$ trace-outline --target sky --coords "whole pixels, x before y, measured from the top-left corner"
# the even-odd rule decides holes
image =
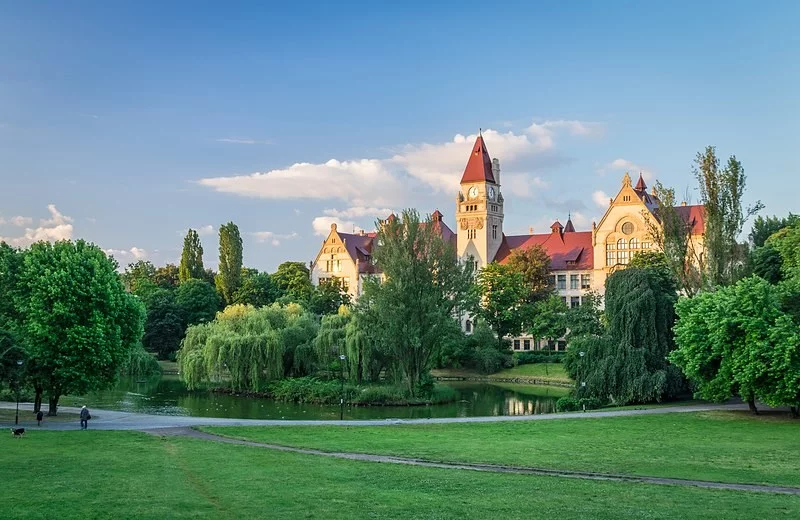
[[[489,153],[501,161],[506,235],[545,231],[554,220],[571,217],[580,231],[601,218],[625,171],[674,187],[691,202],[698,202],[691,161],[706,145],[714,145],[723,160],[735,153],[748,175],[747,203],[763,201],[766,215],[800,212],[800,32],[796,28],[800,3],[791,1],[627,2],[128,2],[0,2],[0,239],[23,248],[35,240],[87,239],[111,253],[122,266],[143,258],[160,265],[177,262],[187,228],[199,230],[206,266],[217,266],[219,225],[233,220],[243,233],[245,265],[272,272],[283,260],[311,262],[334,221],[341,230],[374,229],[375,219],[410,206],[424,214],[439,209],[454,229],[455,196],[475,135],[482,129]]]

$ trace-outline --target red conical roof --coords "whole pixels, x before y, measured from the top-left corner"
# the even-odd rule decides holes
[[[476,140],[461,180],[461,183],[472,182],[487,181],[495,183],[492,171],[492,162],[483,140],[482,135],[479,135]]]
[[[637,191],[646,191],[647,187],[643,178],[643,176],[641,172],[637,183],[635,187],[636,192]]]

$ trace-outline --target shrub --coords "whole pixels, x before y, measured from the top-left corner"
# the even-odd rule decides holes
[[[564,396],[566,397],[559,398],[556,403],[556,410],[560,412],[587,410],[592,410],[600,408],[606,404],[604,401],[598,398],[580,398],[580,399],[570,396]]]
[[[516,366],[528,364],[545,363],[562,363],[564,356],[564,352],[558,352],[549,353],[543,352],[515,352],[513,355],[513,359]]]

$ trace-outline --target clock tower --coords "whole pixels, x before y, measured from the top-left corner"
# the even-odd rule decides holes
[[[481,269],[493,261],[502,242],[503,207],[504,203],[500,188],[500,172],[499,161],[491,159],[485,145],[482,135],[478,135],[460,183],[460,191],[457,197],[456,217],[457,223],[457,248],[459,257],[465,259],[471,255],[477,269]]]

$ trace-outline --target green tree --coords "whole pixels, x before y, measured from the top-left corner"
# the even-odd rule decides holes
[[[401,373],[411,395],[417,395],[423,375],[427,373],[438,354],[446,332],[452,329],[458,311],[474,308],[472,282],[473,276],[471,262],[459,263],[453,244],[444,241],[429,216],[423,224],[416,210],[405,210],[401,219],[394,219],[380,224],[377,239],[380,246],[374,252],[375,261],[381,268],[386,281],[368,280],[365,284],[364,296],[370,303],[370,318],[375,321],[378,340],[387,350]]]
[[[124,286],[129,292],[136,293],[139,288],[142,284],[155,284],[155,280],[156,267],[149,261],[141,260],[134,263],[129,264],[121,276]]]
[[[735,282],[740,276],[746,256],[746,248],[737,242],[746,221],[764,207],[758,200],[752,207],[744,208],[742,203],[746,185],[746,178],[741,162],[734,156],[729,157],[726,165],[722,168],[714,146],[708,146],[704,151],[697,154],[693,171],[699,184],[701,201],[705,210],[705,226],[704,243],[708,281],[713,286],[724,286]]]
[[[49,395],[49,415],[56,415],[59,396],[69,393],[81,394],[113,385],[129,351],[140,341],[144,311],[135,297],[126,293],[116,270],[117,264],[97,247],[80,240],[76,242],[62,241],[51,244],[42,242],[33,244],[25,256],[21,279],[27,291],[22,303],[22,323],[24,348],[28,354],[28,373]]]
[[[146,350],[156,353],[160,359],[168,359],[170,355],[178,350],[186,328],[186,322],[181,306],[177,304],[175,291],[154,287],[141,297],[146,309],[146,318],[142,342]],[[201,283],[207,282],[197,280]]]
[[[279,295],[279,291],[268,273],[259,273],[257,270],[244,268],[242,271],[242,283],[234,297],[234,304],[242,304],[260,307],[270,305],[278,299]]]
[[[307,305],[308,309],[313,313],[319,315],[327,315],[336,313],[342,305],[349,305],[351,301],[349,294],[345,290],[343,284],[340,278],[334,277],[320,283],[312,292]]]
[[[750,268],[753,274],[773,284],[777,284],[783,279],[782,264],[782,259],[780,253],[773,247],[769,245],[755,248],[750,255]]]
[[[182,317],[184,318],[186,325],[193,325],[199,323],[212,321],[217,313],[220,309],[220,299],[215,289],[207,282],[203,280],[192,279],[185,282],[180,285],[176,292],[175,302],[180,309]]]
[[[219,227],[219,271],[216,277],[216,286],[223,299],[227,305],[233,303],[235,295],[242,283],[242,266],[243,248],[242,241],[238,227],[232,222],[230,222]]]
[[[164,266],[156,268],[153,278],[153,282],[158,286],[167,289],[173,289],[177,287],[180,281],[179,272],[179,268],[174,264],[167,264]]]
[[[289,301],[300,302],[307,302],[313,292],[313,288],[308,267],[301,262],[284,262],[278,266],[277,271],[271,275],[272,280],[281,293],[281,297],[286,297]]]
[[[527,248],[516,248],[511,254],[506,265],[513,271],[521,274],[528,290],[526,301],[531,304],[547,299],[553,292],[554,288],[550,281],[550,265],[551,259],[542,246],[536,244]]]
[[[538,302],[531,308],[530,317],[526,320],[528,332],[536,338],[543,340],[555,340],[564,336],[567,332],[566,325],[566,317],[568,312],[568,308],[562,297],[552,293],[547,299]]]
[[[579,395],[609,399],[619,404],[659,401],[665,396],[673,396],[680,392],[683,385],[680,373],[676,368],[668,364],[666,357],[674,346],[671,330],[675,320],[674,304],[677,296],[674,290],[665,290],[661,279],[652,269],[629,268],[613,273],[606,282],[605,315],[608,325],[605,333],[600,336],[588,335],[575,340],[570,347],[573,356],[578,352],[585,352],[576,367],[575,374]]]
[[[764,246],[768,238],[775,233],[786,227],[800,223],[800,215],[790,214],[786,217],[779,217],[775,216],[769,217],[765,217],[759,216],[755,218],[749,237],[750,244],[755,248]]]
[[[796,322],[783,310],[782,305],[785,300],[784,287],[775,286],[758,277],[742,279],[735,285],[699,295],[693,299],[682,298],[677,305],[678,320],[675,326],[675,340],[678,347],[669,357],[695,385],[696,394],[702,398],[721,402],[737,394],[749,404],[751,411],[757,413],[755,400],[760,399],[773,406],[791,405],[796,413],[800,398],[800,331]],[[794,293],[789,299],[797,299],[800,294]]]
[[[526,300],[530,294],[529,288],[526,284],[522,273],[514,270],[509,266],[491,262],[478,273],[477,284],[482,303],[478,310],[478,314],[497,335],[497,342],[502,346],[507,335],[518,335],[522,328],[523,322],[528,313],[528,304]]]
[[[190,279],[203,279],[205,275],[205,271],[203,265],[203,248],[199,236],[195,230],[189,229],[184,239],[184,243],[181,258],[179,270],[179,282],[182,283]]]
[[[766,242],[766,246],[771,247],[777,251],[781,258],[781,268],[783,273],[783,277],[787,279],[800,278],[800,222],[793,225],[783,228],[771,236]]]

